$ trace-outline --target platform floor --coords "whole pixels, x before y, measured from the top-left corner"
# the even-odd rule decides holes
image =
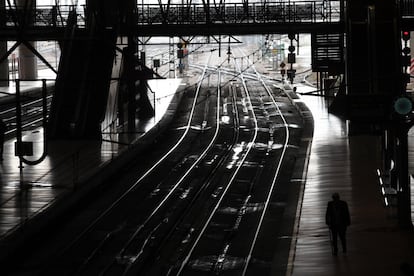
[[[302,206],[296,245],[292,249],[295,256],[287,275],[299,276],[316,275],[320,276],[347,275],[357,276],[361,275],[414,275],[402,273],[400,267],[405,262],[414,266],[414,252],[413,233],[399,228],[397,224],[396,210],[386,206],[380,188],[377,170],[380,166],[378,151],[379,143],[378,138],[371,136],[348,136],[347,124],[335,116],[328,113],[325,100],[312,96],[304,96],[303,99],[313,114],[315,127]],[[341,247],[338,256],[333,256],[331,251],[328,228],[325,224],[325,215],[327,204],[333,192],[338,192],[343,200],[348,202],[351,215],[351,225],[347,230],[348,246],[348,253],[342,254]]]

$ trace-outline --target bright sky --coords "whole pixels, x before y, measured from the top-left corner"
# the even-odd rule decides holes
[[[81,5],[85,4],[86,0],[38,0],[36,1],[37,5],[53,5],[57,2],[61,5],[77,5],[75,4]]]

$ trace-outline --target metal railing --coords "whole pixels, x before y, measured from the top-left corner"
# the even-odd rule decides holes
[[[201,3],[188,5],[184,4],[142,4],[137,6],[137,20],[139,25],[152,24],[192,24],[217,23],[261,23],[274,22],[278,23],[311,22],[340,22],[341,16],[340,1],[330,1],[319,0],[315,1],[288,1],[266,2],[254,2],[247,5],[243,3],[228,3],[217,6],[212,4],[207,8]]]
[[[0,9],[0,26],[2,25],[8,27],[18,27],[24,25],[28,25],[36,27],[64,27],[67,25],[67,21],[71,12],[76,11],[77,18],[77,22],[79,27],[85,27],[85,7],[77,7],[73,5],[56,5],[54,6],[37,6],[36,9],[30,10],[26,10],[15,8],[10,8]]]
[[[135,21],[137,25],[170,24],[194,24],[217,23],[225,24],[228,23],[286,23],[305,22],[309,23],[324,22],[337,22],[341,21],[342,15],[340,0],[336,1],[319,0],[307,1],[296,1],[286,0],[267,2],[251,2],[248,4],[244,3],[240,0],[240,2],[234,3],[225,3],[217,4],[213,3],[208,6],[202,3],[192,4],[165,4],[161,3],[157,4],[138,4],[135,11]],[[64,5],[56,5],[54,6],[38,6],[33,10],[25,10],[7,7],[0,10],[0,26],[11,27],[27,26],[38,27],[62,27],[66,26],[70,13],[76,11],[77,26],[80,28],[85,28],[85,22],[86,6]]]

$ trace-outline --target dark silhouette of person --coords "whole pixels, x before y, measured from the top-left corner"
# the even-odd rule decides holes
[[[7,129],[7,125],[6,124],[3,120],[4,119],[0,119],[0,160],[3,160],[3,152],[5,137],[5,133]]]
[[[343,251],[345,254],[347,250],[346,239],[346,230],[350,223],[350,216],[348,206],[346,202],[340,199],[339,193],[335,193],[331,196],[333,200],[328,202],[325,219],[326,219],[326,224],[328,225],[332,235],[331,237],[332,241],[333,251],[333,255],[337,256],[338,250],[338,244],[337,239],[339,235],[341,242]]]

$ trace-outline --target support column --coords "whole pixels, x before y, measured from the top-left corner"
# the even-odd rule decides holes
[[[36,57],[25,45],[21,44],[18,51],[19,53],[19,79],[37,79],[38,75],[37,68],[37,61]],[[31,6],[36,7],[36,0],[16,0],[16,4],[18,8],[23,9]],[[26,24],[31,24],[31,18],[26,18]],[[30,42],[35,49],[36,47],[36,42]]]
[[[9,86],[9,72],[8,59],[7,59],[1,63],[0,64],[0,87],[3,86]],[[3,56],[7,51],[7,41],[0,41],[0,56]],[[0,0],[0,10],[5,9],[5,0]],[[4,19],[0,18],[0,25],[5,25],[5,23]]]
[[[24,45],[20,45],[19,48],[19,78],[24,80],[25,79],[37,79],[38,75],[37,70],[37,60],[35,55]],[[31,42],[32,46],[36,49],[36,42]]]
[[[125,74],[127,83],[127,109],[128,131],[135,131],[135,123],[137,106],[136,95],[136,90],[135,83],[136,79],[135,74],[134,53],[135,51],[132,49],[136,47],[133,44],[129,38],[129,45],[125,52],[125,57],[126,57],[124,61],[126,70]]]
[[[376,0],[372,1],[364,0],[349,0],[347,3],[347,45],[346,49],[348,58],[346,66],[347,76],[347,89],[348,95],[367,96],[383,96],[392,98],[400,93],[400,69],[399,65],[400,55],[400,51],[398,42],[399,36],[398,26],[395,20],[397,13],[397,7],[393,1],[388,1]],[[380,60],[381,62],[374,63]]]
[[[411,219],[410,180],[408,168],[408,131],[407,126],[404,122],[400,122],[398,129],[397,144],[397,173],[398,187],[397,191],[398,201],[398,218],[400,226],[404,228],[412,229],[413,225]]]
[[[406,91],[402,73],[401,58],[401,34],[399,18],[399,12],[397,2],[393,1],[373,0],[347,0],[347,45],[346,49],[347,53],[347,90],[350,101],[349,108],[349,114],[355,114],[351,121],[350,133],[355,135],[362,133],[368,129],[373,129],[368,133],[375,133],[378,128],[382,128],[387,136],[382,138],[388,143],[387,149],[382,151],[386,170],[391,169],[391,159],[395,166],[391,171],[391,186],[397,190],[398,200],[398,216],[399,224],[403,227],[412,227],[411,216],[411,207],[407,147],[407,124],[405,116],[399,116],[392,103],[399,97],[404,97]]]

